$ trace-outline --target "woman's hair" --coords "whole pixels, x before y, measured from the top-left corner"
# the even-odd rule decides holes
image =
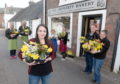
[[[46,26],[43,24],[39,24],[36,30],[36,37],[35,38],[38,43],[40,43],[38,35],[38,30],[41,26],[45,28],[46,30],[45,43],[48,44],[48,30],[47,26]]]

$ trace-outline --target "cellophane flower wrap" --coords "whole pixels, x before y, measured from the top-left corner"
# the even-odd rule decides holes
[[[84,37],[83,37],[81,38],[80,39],[82,44],[83,42],[82,47],[85,51],[91,52],[90,51],[92,50],[98,52],[100,52],[104,45],[99,39],[88,40]]]
[[[52,51],[52,48],[50,47],[47,46],[49,45],[42,45],[35,42],[30,41],[29,43],[24,42],[24,44],[21,49],[22,53],[22,57],[25,58],[28,63],[30,63],[34,61],[37,62],[44,63],[45,60],[49,55]]]

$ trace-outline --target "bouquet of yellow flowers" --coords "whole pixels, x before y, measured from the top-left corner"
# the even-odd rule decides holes
[[[24,28],[23,32],[26,33],[30,34],[28,33],[30,33],[30,29],[28,28]]]
[[[89,41],[84,43],[82,46],[82,48],[86,51],[90,52],[92,50],[96,52],[101,52],[99,51],[103,48],[104,44],[100,42],[100,40],[95,39],[93,40],[89,40]]]
[[[13,29],[11,32],[11,34],[18,34],[20,33],[16,30],[18,29]]]
[[[26,59],[25,60],[29,63],[33,62],[33,61],[37,62],[44,63],[45,60],[52,51],[52,48],[47,46],[48,45],[41,45],[35,42],[30,41],[29,43],[24,42],[24,44],[21,49],[22,53],[22,57]]]
[[[80,42],[83,43],[87,42],[89,41],[85,38],[87,37],[81,36],[80,38]]]
[[[62,38],[63,37],[66,35],[66,32],[62,32],[58,34],[58,37]]]

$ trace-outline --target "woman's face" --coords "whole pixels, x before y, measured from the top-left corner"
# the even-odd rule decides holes
[[[41,26],[40,26],[37,33],[40,40],[41,39],[45,39],[45,37],[47,33],[47,31],[45,27]]]

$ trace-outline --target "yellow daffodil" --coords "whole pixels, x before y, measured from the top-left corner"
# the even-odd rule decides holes
[[[29,49],[27,45],[23,45],[21,49],[22,53],[23,52],[29,51],[27,50]]]
[[[49,47],[46,45],[42,45],[44,46],[42,47],[47,49]]]
[[[47,51],[48,53],[52,52],[53,49],[52,48],[48,48]]]
[[[39,45],[35,42],[30,41],[30,44],[33,45]]]
[[[37,54],[31,54],[31,57],[35,60],[39,59],[41,57]]]

